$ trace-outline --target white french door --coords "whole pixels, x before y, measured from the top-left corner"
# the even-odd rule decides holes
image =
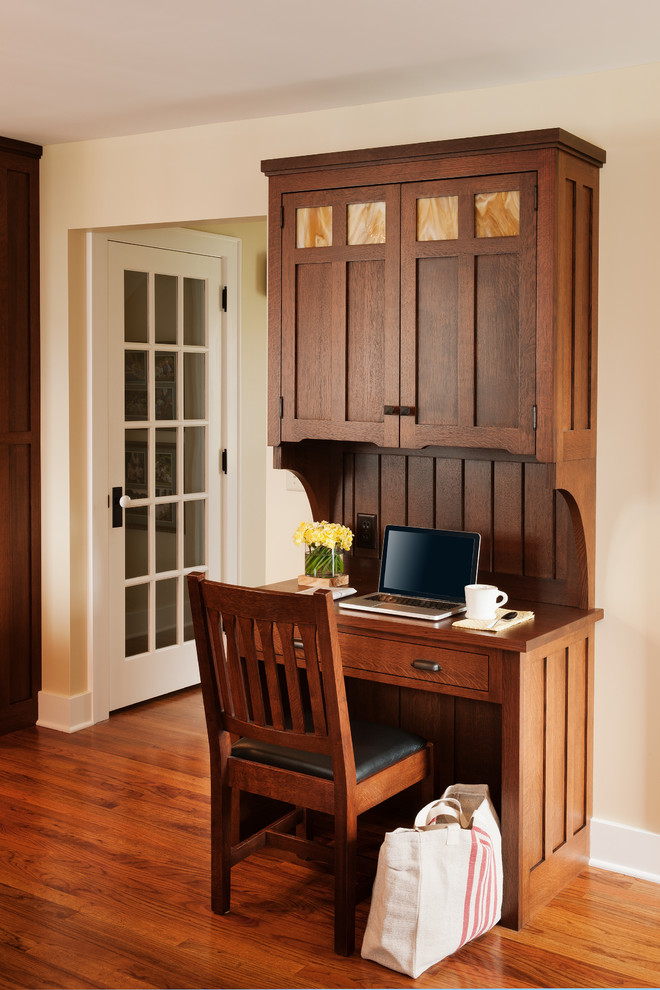
[[[227,559],[224,531],[236,532],[236,519],[229,520],[223,502],[222,450],[226,448],[223,400],[223,259],[109,240],[108,246],[108,474],[111,490],[109,550],[109,637],[108,706],[110,711],[198,683],[199,679],[185,577],[192,570],[203,570],[216,579],[236,580]]]

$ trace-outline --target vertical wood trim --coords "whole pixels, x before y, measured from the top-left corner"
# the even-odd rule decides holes
[[[524,496],[523,488],[524,476],[524,467],[521,463],[500,461],[493,464],[493,568],[496,572],[516,574],[521,574],[523,570]]]
[[[555,552],[555,509],[554,496],[551,484],[551,469],[548,465],[527,463],[524,468],[523,574],[527,577],[553,578],[555,570],[554,560]]]
[[[590,645],[589,638],[568,647],[567,687],[567,723],[566,728],[567,750],[567,776],[566,831],[568,838],[586,826],[590,813],[588,805],[588,794],[590,789],[589,754],[589,651]]]
[[[475,387],[476,375],[475,306],[475,284],[477,260],[472,254],[462,253],[459,257],[458,280],[458,381],[460,385],[458,397],[458,425],[469,428],[476,425],[476,391]]]
[[[435,501],[434,462],[432,458],[410,456],[406,457],[408,477],[407,482],[408,493],[407,516],[407,525],[425,528],[433,528],[435,519]]]
[[[557,459],[581,459],[595,456],[597,329],[597,251],[598,169],[569,155],[560,154],[558,170],[558,218],[563,234],[558,254],[557,298],[557,360],[555,390],[556,413]]]
[[[523,752],[528,757],[527,747],[531,731],[533,715],[526,712],[526,699],[530,669],[527,655],[519,655],[501,654],[502,674],[502,781],[501,815],[504,880],[502,920],[505,925],[517,928],[523,923],[522,912],[519,906],[524,903],[525,892],[528,887],[529,833],[530,810],[527,799],[527,769],[523,776],[522,765]]]
[[[30,300],[30,175],[22,169],[8,168],[6,175],[6,203],[7,233],[5,261],[7,274],[6,313],[8,334],[6,339],[7,353],[7,419],[9,432],[28,432],[32,430],[31,411],[32,384],[30,371],[32,366],[31,356],[32,346]]]
[[[281,426],[279,400],[282,393],[282,308],[285,290],[282,281],[282,243],[283,229],[273,219],[279,217],[282,206],[282,197],[278,181],[273,179],[269,183],[268,266],[268,425],[268,445],[277,446],[281,439]],[[284,211],[284,223],[293,222]]]
[[[437,458],[435,462],[435,528],[464,530],[464,488],[463,461],[458,459]]]
[[[347,419],[348,402],[346,364],[346,356],[348,352],[347,325],[347,285],[349,274],[349,261],[337,260],[332,263],[332,272],[331,281],[332,285],[331,350],[332,355],[331,408],[332,422],[337,423],[344,423]],[[333,212],[333,228],[337,230],[338,213],[343,212],[335,208]],[[345,215],[343,225],[338,225],[344,230],[344,240],[338,243],[345,243]]]
[[[410,334],[410,329],[406,330],[402,302],[404,283],[403,263],[401,259],[401,190],[399,185],[391,185],[386,190],[386,213],[385,292],[384,335],[385,403],[395,405],[400,403],[403,390],[403,374],[404,334]],[[383,442],[386,446],[395,447],[400,443],[401,422],[398,416],[383,416]],[[413,394],[412,405],[417,401]]]
[[[466,531],[473,531],[481,534],[480,571],[493,571],[493,464],[489,461],[465,460],[464,523]]]
[[[546,670],[544,715],[546,720],[544,758],[545,762],[544,815],[544,860],[550,859],[552,855],[566,840],[567,770],[566,722],[567,700],[567,650],[561,650],[548,656],[545,661]]]
[[[407,525],[407,495],[405,458],[397,455],[382,455],[381,460],[381,488],[379,522],[381,533],[381,546],[385,524],[400,525]]]
[[[546,738],[547,725],[545,708],[547,689],[547,662],[545,657],[520,658],[524,664],[523,737],[522,745],[525,755],[525,771],[523,800],[525,817],[523,847],[523,870],[526,878],[545,859],[546,839],[546,817],[545,813],[547,784],[546,775]]]
[[[558,238],[556,234],[558,206],[555,182],[556,152],[549,150],[539,151],[537,178],[538,199],[537,220],[536,317],[536,397],[537,411],[536,454],[538,461],[551,462],[557,455],[554,425],[555,419],[555,403],[557,396],[555,361],[555,288],[558,278],[557,253]]]

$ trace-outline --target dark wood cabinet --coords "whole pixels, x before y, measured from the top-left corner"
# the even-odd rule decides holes
[[[592,455],[595,431],[595,300],[598,176],[604,153],[559,129],[487,138],[264,162],[261,167],[270,177],[270,442],[274,445],[308,439],[366,442],[393,448],[439,447],[489,449],[549,462]]]
[[[39,296],[38,170],[41,147],[0,138],[0,503],[2,510],[0,517],[0,734],[36,723],[41,668],[40,605],[40,505]]]
[[[536,172],[472,176],[405,185],[402,190],[402,256],[400,408],[410,413],[400,416],[400,446],[410,448],[437,446],[492,448],[523,454],[535,454],[536,352]]]
[[[389,185],[286,194],[282,195],[281,389],[281,424],[277,440],[296,441],[306,438],[361,441],[386,446],[398,446],[398,421],[384,414],[385,405],[399,402],[399,247],[397,230],[399,205],[399,186]],[[382,219],[380,234],[369,233],[368,223],[356,234],[350,221],[359,203],[363,216],[371,212]]]
[[[355,530],[358,513],[377,515],[380,538],[387,523],[479,530],[482,535],[481,577],[529,600],[592,608],[594,597],[598,217],[598,182],[604,151],[560,129],[545,130],[262,162],[269,179],[269,435],[277,466],[296,472],[306,487],[315,516],[341,521]],[[377,558],[379,551],[354,547],[353,558]]]

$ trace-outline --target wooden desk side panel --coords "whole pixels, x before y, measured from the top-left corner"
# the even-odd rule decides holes
[[[520,792],[520,860],[518,869],[520,889],[518,926],[523,925],[572,878],[580,872],[588,859],[592,779],[593,659],[593,633],[591,629],[587,636],[577,636],[561,644],[550,653],[528,655],[520,659],[520,735],[518,751],[518,777]]]

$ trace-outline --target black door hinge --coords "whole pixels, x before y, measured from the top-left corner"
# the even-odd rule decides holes
[[[224,312],[227,312],[227,286],[223,286],[222,290],[221,299],[221,307]]]
[[[279,418],[282,419],[283,417],[283,396],[279,396]]]
[[[223,474],[227,475],[227,450],[223,448],[221,456],[221,469]]]

